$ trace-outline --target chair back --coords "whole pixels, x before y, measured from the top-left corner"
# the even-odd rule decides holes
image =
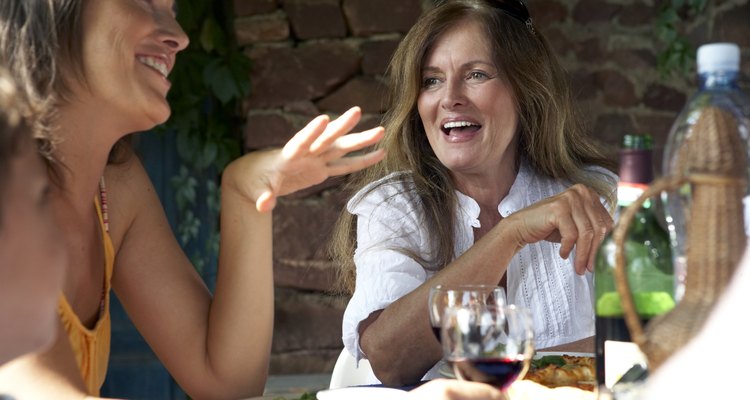
[[[340,354],[335,364],[332,374],[329,389],[335,389],[345,387],[370,384],[378,382],[371,368],[369,361],[365,359],[361,359],[358,367],[354,357],[344,348]]]

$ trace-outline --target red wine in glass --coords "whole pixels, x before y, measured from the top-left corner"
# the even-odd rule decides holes
[[[483,383],[491,385],[504,390],[517,379],[523,368],[524,364],[523,360],[503,358],[477,358],[475,359],[465,359],[449,361],[456,376],[463,380]]]

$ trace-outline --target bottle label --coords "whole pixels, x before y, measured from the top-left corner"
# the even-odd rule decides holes
[[[610,340],[604,342],[605,362],[605,387],[611,389],[618,380],[629,370],[635,365],[639,364],[646,367],[646,358],[636,343],[630,342],[625,342]]]

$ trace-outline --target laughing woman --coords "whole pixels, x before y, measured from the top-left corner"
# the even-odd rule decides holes
[[[122,139],[133,132],[149,130],[169,118],[170,108],[166,96],[171,86],[167,76],[188,40],[175,19],[173,0],[28,0],[0,2],[0,57],[22,85],[36,108],[45,107],[42,126],[55,140],[51,172],[55,183],[50,195],[52,213],[64,234],[54,240],[63,242],[68,251],[70,269],[59,302],[61,335],[49,351],[13,362],[0,370],[0,391],[21,398],[79,398],[86,394],[97,396],[107,370],[110,338],[109,289],[116,291],[132,321],[181,387],[193,398],[240,398],[261,395],[266,378],[273,324],[273,298],[270,213],[277,197],[321,182],[329,176],[344,174],[371,165],[383,158],[382,150],[345,158],[348,153],[376,143],[383,135],[383,128],[345,136],[359,120],[360,111],[353,108],[332,123],[324,115],[315,119],[280,149],[248,154],[232,162],[222,174],[221,248],[215,295],[211,294],[176,242],[145,169]]]
[[[385,118],[386,136],[379,146],[388,152],[385,160],[360,174],[353,184],[356,191],[338,225],[333,250],[338,263],[343,266],[343,285],[354,294],[344,314],[343,343],[356,359],[368,358],[378,380],[390,385],[405,385],[421,379],[441,359],[442,351],[431,330],[427,305],[429,288],[435,285],[468,284],[502,285],[507,288],[508,301],[532,310],[537,348],[563,348],[569,351],[593,351],[594,322],[592,269],[595,250],[613,223],[607,205],[612,209],[616,178],[606,167],[613,167],[582,130],[574,110],[566,76],[522,0],[446,0],[420,18],[400,44],[390,64],[390,103]]]

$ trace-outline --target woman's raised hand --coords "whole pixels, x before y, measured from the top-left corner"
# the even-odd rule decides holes
[[[592,271],[597,250],[603,239],[613,226],[613,220],[606,208],[601,204],[599,196],[596,192],[581,184],[576,184],[563,192],[534,204],[513,214],[506,219],[505,223],[513,223],[515,237],[519,248],[528,244],[544,240],[561,243],[560,254],[561,258],[568,258],[575,245],[576,253],[576,258],[573,263],[577,274],[583,274],[587,271]]]
[[[224,172],[223,183],[237,190],[256,205],[256,209],[261,212],[269,212],[275,207],[277,197],[295,192],[322,182],[329,177],[347,174],[367,167],[380,161],[384,155],[384,150],[378,150],[363,154],[346,157],[350,152],[359,150],[376,143],[384,136],[384,128],[378,127],[359,133],[347,134],[361,119],[361,110],[355,106],[333,121],[324,115],[317,117],[288,141],[282,149],[252,152],[230,164]]]

